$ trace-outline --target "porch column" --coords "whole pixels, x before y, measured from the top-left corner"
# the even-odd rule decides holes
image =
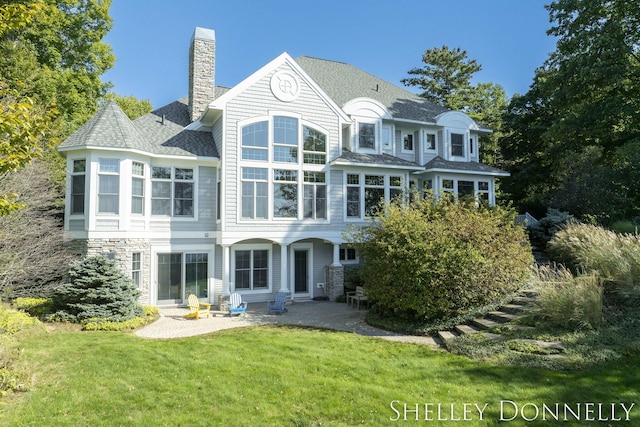
[[[333,243],[333,259],[332,266],[339,266],[341,265],[339,257],[339,252],[340,246],[341,245]]]
[[[223,281],[222,296],[227,298],[230,294],[230,245],[223,245],[222,260],[223,277]]]
[[[280,273],[281,281],[280,292],[289,293],[288,282],[288,245],[282,243],[280,244],[281,248],[281,275]]]

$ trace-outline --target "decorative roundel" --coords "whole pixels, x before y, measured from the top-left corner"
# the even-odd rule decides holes
[[[278,71],[272,77],[270,83],[272,93],[280,100],[284,102],[291,102],[298,98],[300,91],[300,86],[298,78],[292,73],[285,71]]]

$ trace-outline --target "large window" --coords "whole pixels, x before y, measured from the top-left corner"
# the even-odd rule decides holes
[[[270,120],[258,122],[242,127],[241,131],[242,135],[241,147],[242,153],[241,176],[241,211],[240,218],[245,220],[274,218],[305,219],[327,219],[327,189],[324,173],[319,170],[327,161],[327,134],[315,128],[301,122],[300,118],[284,116],[274,116]],[[252,160],[261,160],[266,167],[253,167]]]
[[[327,219],[327,193],[325,181],[325,173],[321,172],[304,172],[304,192],[303,215],[304,218],[320,219]]]
[[[73,161],[73,169],[71,177],[71,214],[84,214],[85,198],[85,188],[86,182],[85,178],[86,172],[86,160],[84,159]]]
[[[273,213],[275,218],[297,218],[298,208],[298,171],[290,170],[275,169],[273,174],[274,186],[274,211]]]
[[[242,128],[242,160],[253,160],[266,161],[268,158],[268,122],[264,121],[246,126]]]
[[[247,219],[266,219],[268,216],[268,173],[266,168],[250,168],[246,167],[242,169],[242,210],[241,217]]]
[[[309,127],[305,126],[303,128],[303,162],[306,164],[318,164],[322,165],[326,163],[326,134]]]
[[[163,167],[152,167],[152,215],[183,217],[194,217],[194,173],[193,169]]]
[[[247,250],[235,250],[235,289],[242,290],[247,290],[266,289],[269,285],[268,274],[269,276],[269,251],[266,249],[251,249]]]
[[[145,186],[144,171],[144,164],[137,162],[133,162],[132,169],[132,199],[131,212],[134,214],[144,214],[144,201],[145,197],[144,190]]]
[[[464,156],[464,135],[462,134],[452,133],[451,136],[451,152],[452,156]]]
[[[98,213],[119,214],[119,183],[120,161],[117,159],[99,159],[99,174],[98,203]]]
[[[375,214],[381,203],[384,199],[384,191],[385,177],[382,175],[365,175],[364,199],[365,199],[365,216],[371,216]]]
[[[352,219],[365,217],[375,215],[379,207],[386,201],[397,201],[401,203],[405,201],[403,197],[406,185],[404,177],[399,175],[346,174],[346,217]]]
[[[298,161],[298,120],[294,118],[275,116],[273,123],[274,162],[297,163]]]

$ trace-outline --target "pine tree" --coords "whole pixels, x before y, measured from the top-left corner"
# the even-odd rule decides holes
[[[58,311],[55,316],[61,319],[80,322],[93,321],[108,321],[121,322],[142,315],[142,308],[137,301],[140,294],[133,282],[121,272],[114,261],[102,256],[93,256],[73,263],[69,274],[70,282],[57,288],[53,298],[54,304]]]

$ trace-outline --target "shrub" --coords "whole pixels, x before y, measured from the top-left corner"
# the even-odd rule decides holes
[[[157,307],[153,306],[143,306],[143,316],[134,318],[119,322],[105,321],[100,321],[94,322],[90,321],[83,324],[83,330],[88,331],[128,331],[137,329],[154,321],[159,317],[159,312]]]
[[[544,249],[549,241],[566,225],[570,224],[574,224],[578,222],[575,217],[568,213],[554,208],[549,208],[547,211],[546,216],[540,219],[538,223],[529,227],[529,230],[532,241],[535,244],[540,246]]]
[[[74,263],[69,273],[70,283],[58,287],[52,296],[54,308],[58,311],[48,318],[57,320],[81,322],[120,322],[141,316],[143,311],[137,300],[140,294],[133,282],[120,271],[113,260],[110,260],[103,256],[93,256]]]
[[[637,233],[638,229],[638,225],[637,225],[630,221],[619,220],[614,222],[610,227],[612,231],[620,234],[629,233],[627,234]]]
[[[44,327],[42,323],[23,312],[11,309],[0,303],[0,396],[3,396],[10,392],[26,390],[30,375],[29,371],[22,359],[22,352],[19,340],[31,335],[44,332]]]
[[[542,266],[537,268],[534,281],[539,293],[534,314],[535,318],[552,327],[574,330],[597,327],[602,322],[603,304],[603,287],[600,278],[594,273],[575,276],[566,268],[562,266],[553,267]]]
[[[436,203],[431,200],[416,201],[406,206],[388,205],[366,226],[352,227],[345,237],[356,245],[364,260],[361,272],[373,308],[380,316],[398,318],[411,322],[423,322],[466,313],[516,290],[530,273],[529,268],[533,260],[524,229],[514,224],[515,214],[510,209],[479,207],[472,203],[460,203],[444,198]]]
[[[582,270],[589,272],[596,272],[604,281],[606,290],[615,300],[629,304],[635,304],[640,301],[640,236],[635,234],[618,234],[598,226],[579,224],[572,224],[557,234],[549,243],[549,254],[553,260],[564,264],[575,272]]]
[[[12,301],[12,305],[19,310],[26,312],[30,315],[34,317],[41,317],[51,312],[51,306],[52,302],[51,298],[20,297]]]

